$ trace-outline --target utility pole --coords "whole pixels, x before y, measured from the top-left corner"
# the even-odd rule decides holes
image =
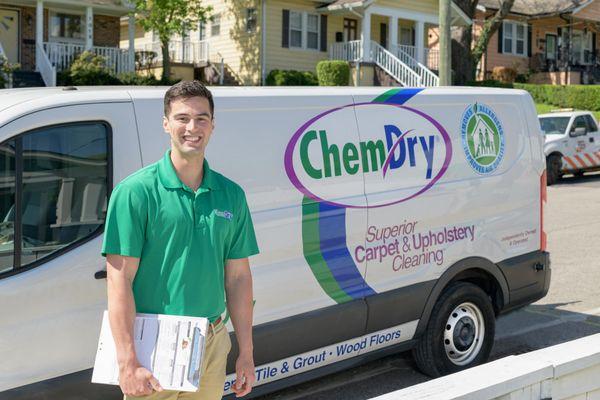
[[[451,35],[450,28],[451,24],[450,5],[451,0],[439,0],[439,33],[440,37],[439,41],[440,45],[439,76],[440,80],[440,86],[451,86]]]

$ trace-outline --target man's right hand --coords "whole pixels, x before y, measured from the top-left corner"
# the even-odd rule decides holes
[[[159,392],[163,390],[158,381],[149,370],[139,365],[133,365],[121,369],[119,377],[119,385],[123,393],[128,396],[144,396],[152,394],[155,391]]]

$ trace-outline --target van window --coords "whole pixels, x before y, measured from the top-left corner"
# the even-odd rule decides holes
[[[104,223],[107,201],[108,173],[108,129],[105,124],[93,122],[53,126],[29,132],[3,145],[0,149],[3,157],[0,161],[0,175],[5,183],[0,194],[1,220],[0,243],[0,272],[17,267],[26,266],[58,251],[68,245],[93,235]],[[12,160],[9,155],[12,148]]]
[[[14,234],[14,225],[11,215],[14,206],[15,192],[15,141],[11,140],[0,145],[0,273],[12,269],[14,258],[13,246]]]

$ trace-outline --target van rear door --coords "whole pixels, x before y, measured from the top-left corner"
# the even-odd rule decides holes
[[[108,197],[113,182],[117,182],[141,167],[133,110],[130,102],[62,106],[30,113],[0,127],[0,314],[0,336],[2,340],[0,347],[0,391],[88,369],[93,366],[102,314],[106,307],[106,281],[95,277],[97,272],[105,269],[105,260],[101,256],[102,231]]]
[[[366,298],[369,309],[368,332],[386,327],[402,325],[404,339],[410,338],[436,280],[454,263],[471,256],[482,257],[494,263],[539,249],[539,175],[533,170],[526,119],[515,92],[489,89],[406,89],[372,92],[376,89],[356,89],[355,99],[360,139],[367,151],[364,158],[365,191],[369,205],[368,228],[365,234],[368,249],[357,254],[367,262],[367,282],[380,295]],[[509,237],[524,237],[522,241],[510,241]]]

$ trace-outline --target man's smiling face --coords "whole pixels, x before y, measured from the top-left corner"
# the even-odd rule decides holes
[[[213,117],[211,113],[209,102],[206,98],[197,96],[188,98],[177,98],[171,101],[169,115],[163,118],[163,125],[164,129],[171,137],[172,150],[178,152],[183,158],[196,157],[204,154],[206,147],[208,143],[214,127]]]

